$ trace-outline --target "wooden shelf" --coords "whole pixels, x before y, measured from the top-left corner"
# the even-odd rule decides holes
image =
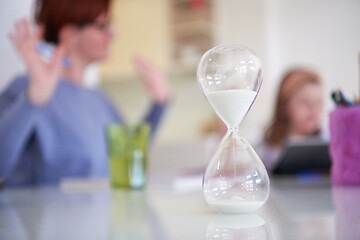
[[[172,55],[174,59],[174,64],[176,64],[176,68],[183,69],[187,69],[187,71],[193,71],[196,67],[198,60],[206,50],[212,47],[212,28],[211,1],[207,1],[202,9],[192,8],[189,0],[173,0],[171,7],[171,27],[173,39],[173,51]]]

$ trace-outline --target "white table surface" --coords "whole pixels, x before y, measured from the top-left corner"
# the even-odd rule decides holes
[[[173,187],[174,181],[185,165],[197,166],[196,160],[191,163],[171,164],[171,159],[158,157],[166,154],[154,154],[150,169],[149,184],[145,190],[114,190],[109,188],[105,181],[66,182],[59,187],[43,187],[8,189],[0,190],[0,240],[52,239],[130,239],[180,240],[203,239],[273,239],[277,240],[300,239],[338,239],[345,240],[360,239],[360,209],[358,203],[360,199],[360,188],[348,187],[332,188],[328,178],[295,178],[271,179],[271,194],[265,205],[254,214],[242,215],[223,215],[213,212],[204,201],[200,187],[178,189]],[[198,180],[194,179],[194,185],[198,184]],[[185,156],[180,154],[180,159]]]

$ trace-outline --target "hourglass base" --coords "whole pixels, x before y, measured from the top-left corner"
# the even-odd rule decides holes
[[[222,213],[229,214],[250,213],[256,212],[260,207],[262,207],[265,202],[265,201],[246,202],[242,200],[227,200],[229,201],[224,201],[217,203],[208,203],[211,208],[217,212]]]

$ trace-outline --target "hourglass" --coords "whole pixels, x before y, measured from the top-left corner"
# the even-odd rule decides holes
[[[198,82],[206,98],[217,114],[226,125],[228,130],[216,150],[206,170],[203,180],[203,191],[205,199],[209,206],[217,212],[226,213],[244,213],[253,212],[260,208],[266,201],[269,195],[269,176],[262,162],[252,147],[245,139],[240,136],[239,129],[239,125],[251,107],[261,86],[262,80],[262,70],[261,61],[252,50],[244,46],[237,46],[217,46],[207,51],[202,57],[198,66],[197,73]]]

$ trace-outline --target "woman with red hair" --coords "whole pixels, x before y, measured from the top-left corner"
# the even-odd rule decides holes
[[[299,68],[287,72],[283,77],[278,92],[276,100],[275,109],[272,121],[266,131],[263,144],[258,147],[257,150],[267,169],[271,171],[276,164],[281,152],[283,146],[290,141],[302,141],[314,137],[320,137],[321,133],[321,115],[323,107],[323,91],[321,81],[319,77],[313,70]]]
[[[15,24],[15,30],[9,37],[27,66],[28,74],[14,80],[0,96],[0,177],[6,178],[8,185],[41,184],[57,184],[62,178],[87,177],[108,177],[107,151],[104,130],[108,124],[123,122],[123,118],[115,109],[108,99],[99,90],[92,90],[84,87],[84,73],[89,64],[106,59],[109,53],[109,46],[113,37],[109,12],[111,1],[107,0],[37,0],[35,7],[35,19],[38,26],[37,32],[33,31],[28,21],[23,20]],[[169,87],[164,76],[152,68],[148,63],[138,58],[136,64],[152,99],[152,106],[143,121],[150,123],[153,132],[159,122],[170,94]],[[41,39],[54,46],[50,59],[46,60],[37,50]]]

